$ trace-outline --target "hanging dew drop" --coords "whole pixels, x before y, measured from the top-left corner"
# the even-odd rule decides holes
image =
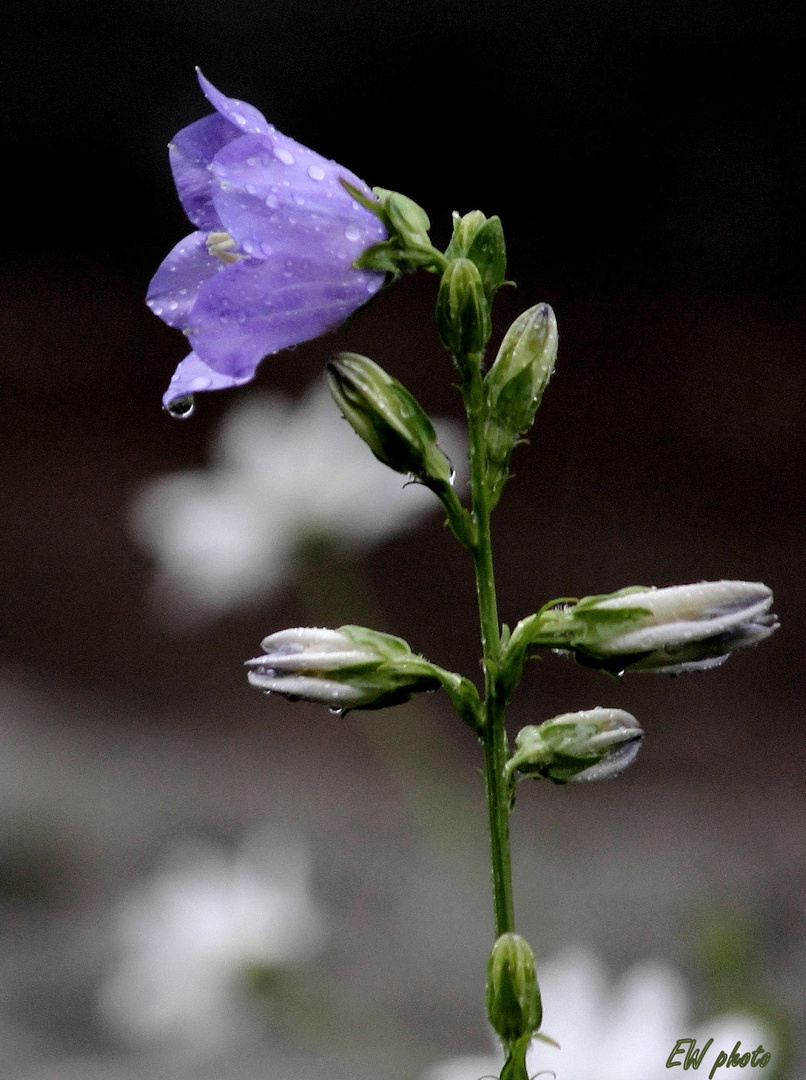
[[[332,714],[337,716],[341,718],[344,716],[346,710],[342,706],[334,705],[329,707],[328,711]]]
[[[195,400],[192,394],[184,397],[175,399],[166,406],[166,410],[174,419],[187,419],[193,414],[195,407]]]

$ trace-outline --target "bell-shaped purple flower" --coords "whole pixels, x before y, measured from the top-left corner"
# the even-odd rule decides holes
[[[388,238],[382,221],[344,190],[343,179],[371,199],[371,191],[353,173],[278,132],[254,107],[221,94],[198,72],[200,85],[217,112],[180,130],[170,147],[171,165],[181,203],[197,230],[178,243],[155,273],[146,295],[149,308],[167,323],[184,331],[194,349],[179,365],[162,402],[180,414],[184,400],[201,391],[225,388],[250,381],[263,357],[308,340],[335,328],[379,290],[385,278],[383,272],[355,269],[352,264],[367,248]]]

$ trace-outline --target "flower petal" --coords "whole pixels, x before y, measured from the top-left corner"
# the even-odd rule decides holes
[[[213,182],[208,168],[216,154],[228,143],[242,136],[241,132],[223,117],[216,114],[204,118],[180,130],[169,145],[169,159],[179,198],[188,217],[200,229],[211,230],[222,228],[212,201]]]
[[[383,275],[300,258],[273,257],[265,260],[246,258],[226,267],[203,286],[192,314],[193,325],[186,330],[196,352],[211,368],[242,381],[251,377],[257,364],[265,356],[319,336],[336,327],[375,293],[383,283]]]
[[[348,170],[274,130],[269,139],[247,136],[223,147],[210,166],[214,179],[213,201],[224,228],[246,254],[261,257],[282,253],[340,262],[348,266],[368,247],[387,238],[386,229],[378,217],[355,201],[340,183],[342,178],[370,196],[370,191],[362,181]]]
[[[254,367],[246,373],[239,376],[226,374],[212,369],[192,351],[178,366],[172,378],[168,389],[163,396],[163,406],[168,409],[172,403],[204,391],[226,389],[248,382],[254,376]]]
[[[148,307],[169,325],[183,329],[187,326],[189,314],[204,283],[224,268],[222,261],[209,252],[206,242],[207,233],[199,231],[187,236],[175,246],[163,261],[149,284],[146,300]]]
[[[273,126],[268,123],[262,113],[254,107],[237,99],[227,97],[215,88],[203,75],[197,67],[198,81],[205,96],[210,103],[223,118],[231,123],[242,134],[268,135],[274,131]]]

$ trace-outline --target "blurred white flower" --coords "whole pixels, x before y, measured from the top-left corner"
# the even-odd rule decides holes
[[[210,847],[191,846],[175,851],[158,874],[125,899],[113,917],[113,944],[117,965],[101,988],[98,1000],[100,1017],[111,1034],[130,1044],[161,1046],[199,1055],[255,1030],[258,1015],[250,1009],[247,979],[250,970],[279,970],[308,960],[320,950],[325,938],[325,919],[310,893],[310,862],[306,850],[270,831],[253,834],[234,856]]]
[[[223,419],[212,452],[212,467],[172,474],[149,481],[135,498],[130,514],[134,537],[156,556],[159,566],[158,592],[167,600],[166,609],[197,617],[212,616],[236,606],[268,596],[288,579],[295,547],[306,538],[326,537],[356,552],[395,535],[441,509],[435,496],[421,485],[410,483],[377,461],[341,415],[324,382],[320,381],[296,404],[276,394],[244,399]],[[457,485],[464,480],[466,450],[460,426],[448,420],[435,421],[439,441],[457,469]]]
[[[533,1041],[526,1060],[528,1075],[567,1080],[667,1080],[671,1074],[665,1065],[679,1038],[694,1038],[700,1050],[711,1037],[713,1041],[703,1060],[703,1072],[708,1075],[720,1049],[730,1054],[737,1041],[742,1042],[742,1053],[755,1050],[761,1044],[775,1056],[773,1033],[757,1018],[743,1013],[724,1014],[695,1027],[690,1021],[689,993],[681,976],[662,961],[643,961],[632,966],[616,984],[611,981],[601,960],[590,949],[568,949],[552,962],[537,965],[544,1010],[542,1030],[561,1044],[559,1050],[540,1041]],[[498,1077],[503,1063],[502,1055],[459,1057],[434,1065],[421,1080],[478,1080],[486,1076]],[[674,1059],[682,1063],[684,1054]]]

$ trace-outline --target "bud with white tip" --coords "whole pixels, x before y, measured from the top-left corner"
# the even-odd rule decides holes
[[[635,761],[645,733],[634,717],[622,709],[597,708],[559,715],[541,724],[523,728],[516,737],[517,750],[506,764],[506,773],[514,784],[514,774],[547,779],[558,785],[573,781],[608,779],[617,775]]]
[[[268,636],[261,644],[265,654],[247,662],[249,683],[265,692],[279,693],[293,700],[304,700],[326,704],[335,710],[376,709],[407,702],[415,692],[435,690],[442,684],[432,665],[421,657],[412,653],[407,643],[400,638],[355,626],[344,626],[338,629],[304,627],[284,630]]]
[[[612,594],[586,597],[580,601],[549,606],[523,623],[517,631],[521,640],[533,645],[572,651],[581,664],[619,673],[623,671],[651,671],[670,674],[707,669],[720,665],[732,651],[762,642],[778,628],[777,618],[770,610],[774,595],[764,583],[737,581],[720,581],[662,588],[631,587]]]

